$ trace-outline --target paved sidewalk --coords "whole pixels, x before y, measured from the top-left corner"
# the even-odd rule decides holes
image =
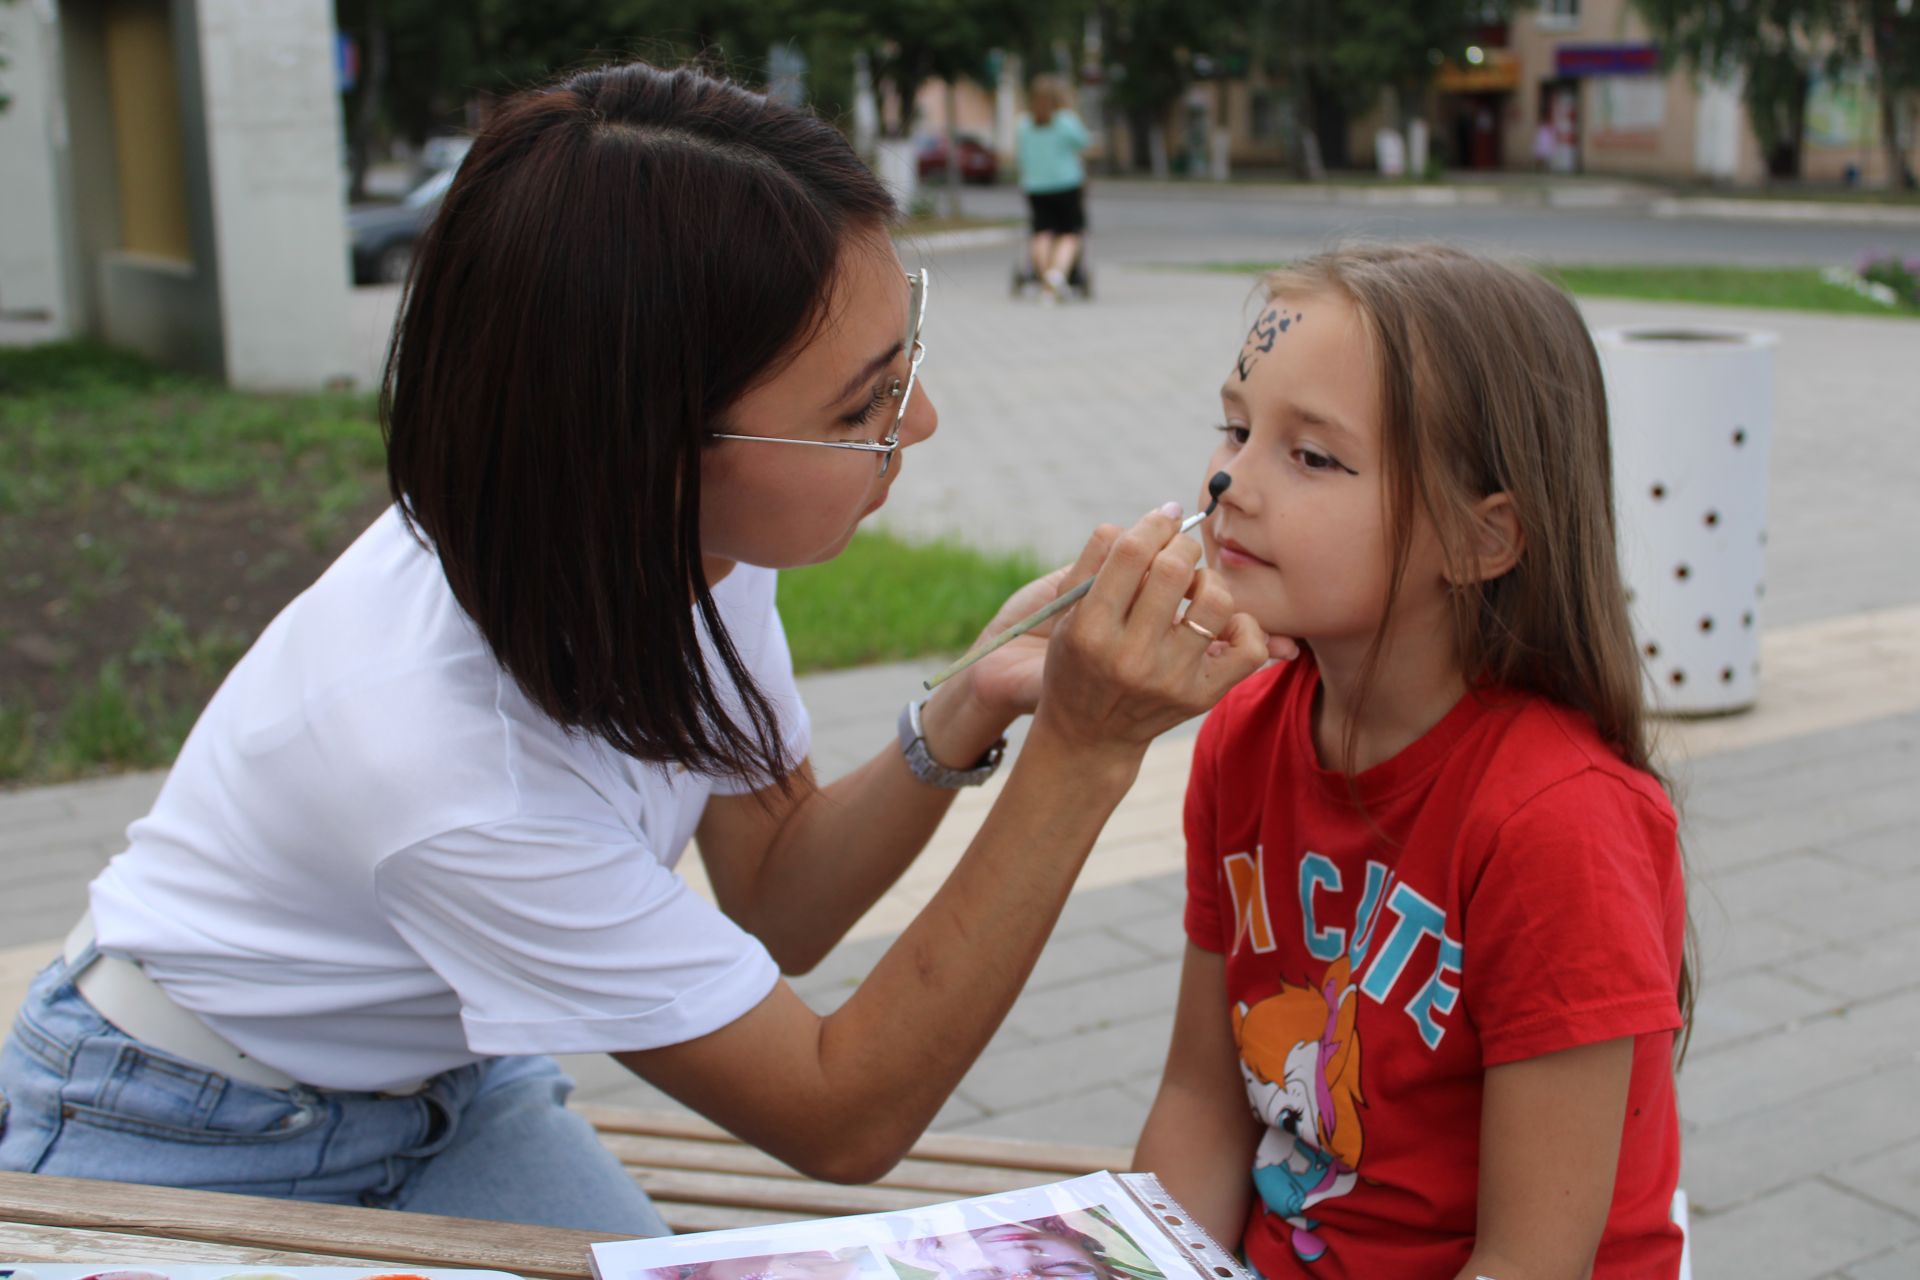
[[[1695,1046],[1682,1078],[1687,1188],[1695,1202],[1695,1268],[1700,1280],[1882,1280],[1920,1275],[1920,721],[1920,558],[1913,554],[1920,451],[1911,434],[1920,325],[1891,321],[1594,302],[1594,324],[1695,319],[1767,328],[1782,333],[1760,708],[1742,717],[1667,725],[1665,749],[1681,784],[1705,972]],[[909,453],[883,521],[910,535],[955,531],[972,541],[1069,557],[1096,520],[1127,520],[1162,500],[1198,493],[1216,384],[1241,336],[1246,280],[1105,266],[1098,305],[1045,311],[1006,303],[1004,252],[978,249],[935,257],[927,375],[944,420],[937,438]],[[1191,735],[1175,732],[1154,747],[1136,789],[1108,827],[1025,996],[938,1121],[944,1129],[1130,1144],[1149,1103],[1165,1049],[1180,949],[1179,801]],[[86,884],[160,785],[155,774],[0,796],[0,1006],[78,913]],[[813,677],[806,682],[822,774],[837,774],[890,741],[893,714],[930,663]],[[995,790],[966,795],[919,865],[800,988],[821,1009],[835,1006],[933,891]],[[587,1097],[657,1103],[657,1096],[604,1059],[569,1059]]]

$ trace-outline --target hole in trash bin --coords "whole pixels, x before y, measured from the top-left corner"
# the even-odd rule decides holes
[[[1720,518],[1718,512],[1713,510],[1708,510],[1704,516],[1704,522],[1707,527],[1712,528],[1718,525]]]
[[[1653,658],[1658,656],[1660,650],[1657,642],[1651,641],[1647,641],[1643,647],[1643,651],[1648,658]]]
[[[1684,685],[1686,678],[1684,670],[1676,668],[1670,674],[1669,678],[1671,683],[1676,686]]]
[[[1182,1220],[1176,1216],[1168,1214],[1163,1217],[1169,1225],[1178,1226],[1183,1225]]]
[[[1667,491],[1665,485],[1657,482],[1651,486],[1650,492],[1653,499],[1657,501],[1665,498]]]
[[[1690,578],[1690,568],[1686,563],[1681,563],[1675,567],[1674,574],[1677,580],[1685,581]]]
[[[1635,602],[1637,598],[1636,592],[1631,589],[1627,589],[1625,593],[1625,598],[1627,603],[1631,604]]]
[[[1757,598],[1765,596],[1765,585],[1763,581],[1756,584],[1755,593]]]
[[[1763,546],[1767,545],[1768,536],[1766,531],[1763,528],[1758,535],[1758,539],[1759,545]]]
[[[1216,1275],[1227,1278],[1227,1280],[1231,1280],[1233,1273],[1231,1270],[1225,1267],[1216,1267],[1214,1270]]]
[[[1729,684],[1733,682],[1735,675],[1734,669],[1730,666],[1723,668],[1720,674],[1720,679],[1723,684]]]
[[[1736,428],[1732,435],[1732,442],[1736,447],[1743,446],[1747,438],[1747,434],[1744,428]]]
[[[1699,622],[1699,630],[1703,633],[1710,633],[1714,627],[1713,618],[1709,615],[1701,618]]]
[[[1748,629],[1752,628],[1754,621],[1754,614],[1750,611],[1742,613],[1742,627]]]

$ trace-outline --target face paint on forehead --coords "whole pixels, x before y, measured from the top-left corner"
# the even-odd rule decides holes
[[[1236,370],[1241,381],[1245,383],[1261,355],[1271,352],[1279,336],[1304,319],[1303,313],[1286,314],[1283,306],[1269,307],[1252,326],[1236,364]]]

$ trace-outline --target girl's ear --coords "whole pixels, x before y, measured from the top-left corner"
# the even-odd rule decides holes
[[[1524,548],[1524,539],[1515,507],[1510,495],[1500,492],[1487,496],[1474,505],[1470,521],[1472,542],[1469,557],[1461,572],[1450,575],[1450,584],[1456,586],[1493,581],[1509,572],[1519,560]]]

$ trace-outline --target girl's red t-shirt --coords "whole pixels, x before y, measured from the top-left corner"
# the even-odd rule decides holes
[[[1194,945],[1226,956],[1227,991],[1249,1102],[1268,1127],[1256,1155],[1245,1253],[1264,1277],[1452,1277],[1474,1245],[1483,1073],[1487,1068],[1580,1045],[1635,1036],[1634,1064],[1614,1195],[1594,1277],[1674,1277],[1682,1239],[1669,1217],[1680,1153],[1671,1057],[1686,918],[1675,815],[1657,780],[1617,759],[1584,717],[1534,696],[1476,691],[1401,754],[1353,779],[1318,764],[1309,723],[1320,675],[1306,656],[1243,681],[1207,718],[1197,743],[1185,814],[1189,869],[1186,929]]]

